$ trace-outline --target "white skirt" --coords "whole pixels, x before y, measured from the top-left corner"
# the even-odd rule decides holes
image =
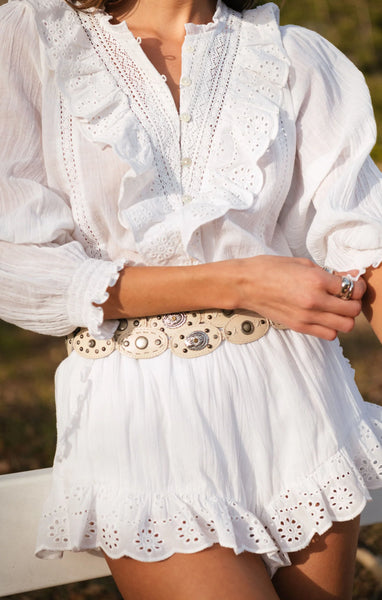
[[[52,489],[41,517],[36,552],[38,558],[60,557],[65,550],[103,549],[110,557],[128,556],[147,562],[163,560],[175,553],[193,553],[217,543],[239,553],[245,550],[261,555],[272,577],[279,567],[291,564],[287,553],[305,548],[316,532],[322,534],[336,521],[350,520],[360,514],[370,496],[368,489],[382,487],[382,407],[363,402],[355,385],[353,372],[337,340],[331,343],[290,331],[271,330],[257,342],[238,346],[225,342],[210,355],[189,359],[178,358],[169,351],[153,359],[133,360],[116,352],[100,360],[89,360],[72,353],[56,370],[56,393],[58,436]]]

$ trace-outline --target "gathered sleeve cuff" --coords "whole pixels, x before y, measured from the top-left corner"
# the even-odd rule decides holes
[[[95,259],[87,259],[76,269],[68,289],[67,300],[67,309],[70,321],[78,323],[86,323],[91,335],[97,338],[108,338],[112,336],[118,324],[118,321],[112,320],[104,321],[104,318],[102,306],[95,306],[94,304],[101,305],[108,299],[109,295],[106,289],[115,285],[119,277],[119,273],[125,265],[125,261],[116,262],[106,261],[102,261]]]
[[[79,326],[88,327],[92,336],[99,338],[109,338],[114,332],[119,322],[112,320],[104,321],[102,306],[94,306],[106,301],[108,297],[107,288],[114,286],[125,261],[115,262],[88,258],[81,245],[75,242],[53,247],[46,246],[23,245],[0,242],[0,284],[2,291],[0,302],[2,318],[23,328],[28,329],[44,334],[61,336],[69,333]]]
[[[293,102],[297,141],[294,172],[289,194],[280,218],[281,226],[295,255],[309,257],[319,264],[341,271],[357,270],[361,275],[369,266],[378,266],[382,260],[382,175],[369,156],[376,139],[376,126],[368,88],[360,71],[337,49],[329,42],[316,33],[300,27],[290,26],[282,28],[284,45],[291,61],[290,88]]]
[[[108,298],[107,289],[115,284],[127,260],[113,261],[90,258],[81,244],[73,239],[74,223],[68,199],[65,195],[49,186],[44,164],[41,116],[41,78],[42,67],[39,44],[31,8],[22,2],[13,2],[1,7],[0,34],[2,41],[0,52],[0,123],[2,131],[0,154],[0,318],[24,328],[48,335],[65,335],[79,326],[88,328],[94,337],[109,338],[117,327],[117,321],[104,321],[102,305]]]

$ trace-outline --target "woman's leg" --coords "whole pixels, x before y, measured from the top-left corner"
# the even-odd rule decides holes
[[[351,600],[352,596],[356,552],[358,540],[360,517],[351,521],[341,522],[335,522],[330,530],[321,536],[315,536],[309,546],[301,551],[289,554],[293,566],[281,568],[277,571],[272,581],[281,600]]]
[[[169,558],[158,562],[147,563],[128,558],[123,558],[115,560],[105,557],[124,600],[279,600],[261,557],[247,552],[236,555],[231,549],[215,544],[209,548],[192,554],[175,554]]]

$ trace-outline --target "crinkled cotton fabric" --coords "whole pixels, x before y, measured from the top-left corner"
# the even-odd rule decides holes
[[[0,86],[1,117],[7,128],[0,150],[0,317],[32,331],[61,336],[83,325],[102,340],[113,334],[118,322],[104,320],[102,306],[122,269],[140,265],[189,265],[264,254],[306,257],[340,271],[378,266],[382,258],[382,178],[369,156],[377,134],[369,94],[362,75],[344,55],[316,33],[296,26],[279,27],[277,7],[271,2],[239,14],[218,1],[212,22],[206,25],[185,24],[179,114],[163,75],[155,69],[124,22],[114,26],[104,12],[77,13],[62,0],[12,0],[0,9],[2,34]],[[102,549],[113,558],[127,555],[146,562],[162,560],[176,552],[194,552],[218,542],[238,553],[247,550],[261,554],[271,575],[290,562],[288,553],[307,546],[315,532],[324,533],[333,522],[355,518],[370,498],[368,490],[382,486],[382,408],[363,402],[355,385],[353,372],[337,343],[274,328],[256,342],[240,346],[224,343],[210,355],[187,360],[167,352],[153,359],[137,360],[115,353],[94,362],[73,353],[57,368],[56,385],[58,436],[52,488],[41,518],[36,550],[39,557],[58,557],[66,550]]]

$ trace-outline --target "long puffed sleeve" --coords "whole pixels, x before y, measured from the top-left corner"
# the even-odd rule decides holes
[[[382,259],[382,175],[368,155],[375,143],[376,127],[368,89],[363,76],[355,66],[335,47],[316,33],[299,27],[289,26],[282,29],[284,45],[291,62],[290,86],[295,113],[297,142],[295,168],[289,195],[280,217],[280,224],[295,255],[309,256],[319,264],[328,266],[341,271],[357,269],[361,275],[368,266],[377,266]]]
[[[90,258],[80,243],[72,239],[74,225],[68,200],[59,191],[48,186],[43,157],[41,119],[41,69],[39,41],[34,29],[33,16],[28,6],[18,1],[1,7],[0,36],[2,41],[0,51],[0,116],[1,120],[0,173],[0,317],[21,327],[42,333],[60,336],[68,333],[78,326],[87,326],[96,337],[109,337],[118,325],[115,321],[103,321],[103,308],[94,306],[93,302],[101,304],[108,298],[107,288],[115,284],[124,261],[118,263]]]

